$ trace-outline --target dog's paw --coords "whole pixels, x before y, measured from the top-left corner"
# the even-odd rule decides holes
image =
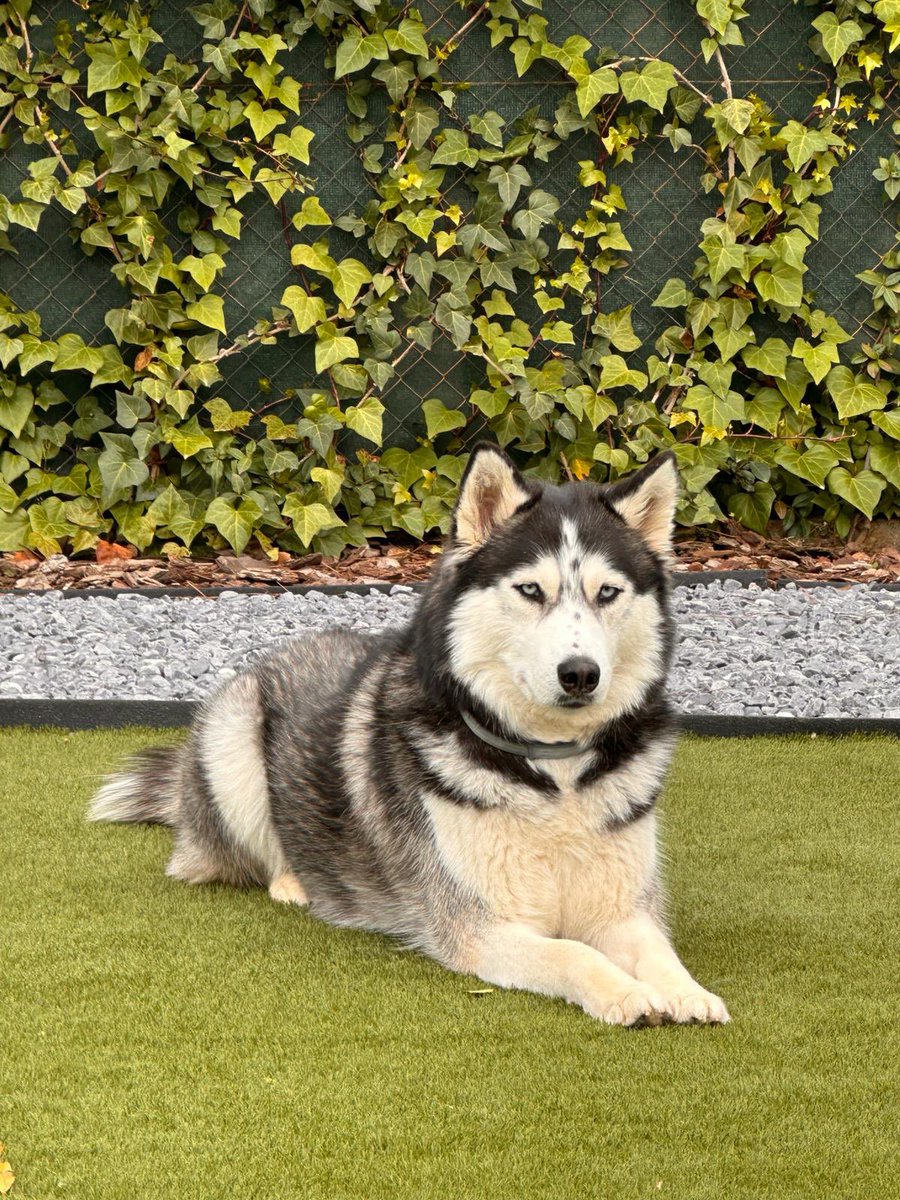
[[[291,872],[286,872],[271,881],[268,889],[271,899],[277,902],[286,904],[291,903],[302,906],[308,904],[308,896],[300,883]]]
[[[662,1024],[669,1019],[666,1000],[660,993],[646,985],[637,982],[627,990],[620,993],[605,993],[592,998],[584,1006],[586,1013],[608,1024],[630,1026],[653,1026]]]
[[[665,1011],[670,1019],[676,1023],[725,1024],[731,1019],[723,999],[698,986],[692,989],[667,995],[664,1000]]]

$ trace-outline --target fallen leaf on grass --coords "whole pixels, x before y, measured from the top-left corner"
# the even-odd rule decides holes
[[[11,1189],[15,1181],[15,1176],[9,1162],[2,1159],[4,1148],[2,1143],[0,1143],[0,1195],[6,1195]]]

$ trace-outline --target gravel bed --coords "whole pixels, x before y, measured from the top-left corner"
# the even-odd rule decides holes
[[[56,592],[30,596],[0,595],[0,698],[99,699],[197,699],[279,640],[339,624],[356,630],[377,629],[401,623],[413,612],[418,597],[408,588],[397,586],[390,592],[340,596],[321,593],[269,595],[222,594],[218,599],[123,597],[66,599]],[[694,714],[818,717],[900,717],[900,594],[865,587],[770,590],[727,581],[675,589],[674,602],[679,638],[671,690],[677,709]]]

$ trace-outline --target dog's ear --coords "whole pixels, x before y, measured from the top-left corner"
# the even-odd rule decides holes
[[[459,495],[453,519],[452,538],[465,547],[474,548],[484,543],[493,532],[523,506],[534,502],[539,494],[539,488],[525,480],[512,461],[500,448],[490,443],[480,443],[473,449],[461,481]]]
[[[664,556],[671,551],[671,539],[679,486],[674,454],[668,451],[655,457],[644,467],[606,489],[603,494],[605,499],[620,515],[626,523],[637,531],[654,551]]]

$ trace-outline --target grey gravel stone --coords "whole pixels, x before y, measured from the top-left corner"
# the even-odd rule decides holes
[[[335,626],[374,630],[402,623],[413,613],[418,595],[405,585],[395,585],[390,593],[245,595],[228,591],[216,599],[127,597],[67,599],[55,592],[26,596],[9,593],[0,594],[0,696],[30,698],[197,699],[282,639]],[[865,587],[767,590],[728,582],[674,590],[678,640],[670,690],[675,707],[687,713],[877,717],[900,718],[900,594]]]

